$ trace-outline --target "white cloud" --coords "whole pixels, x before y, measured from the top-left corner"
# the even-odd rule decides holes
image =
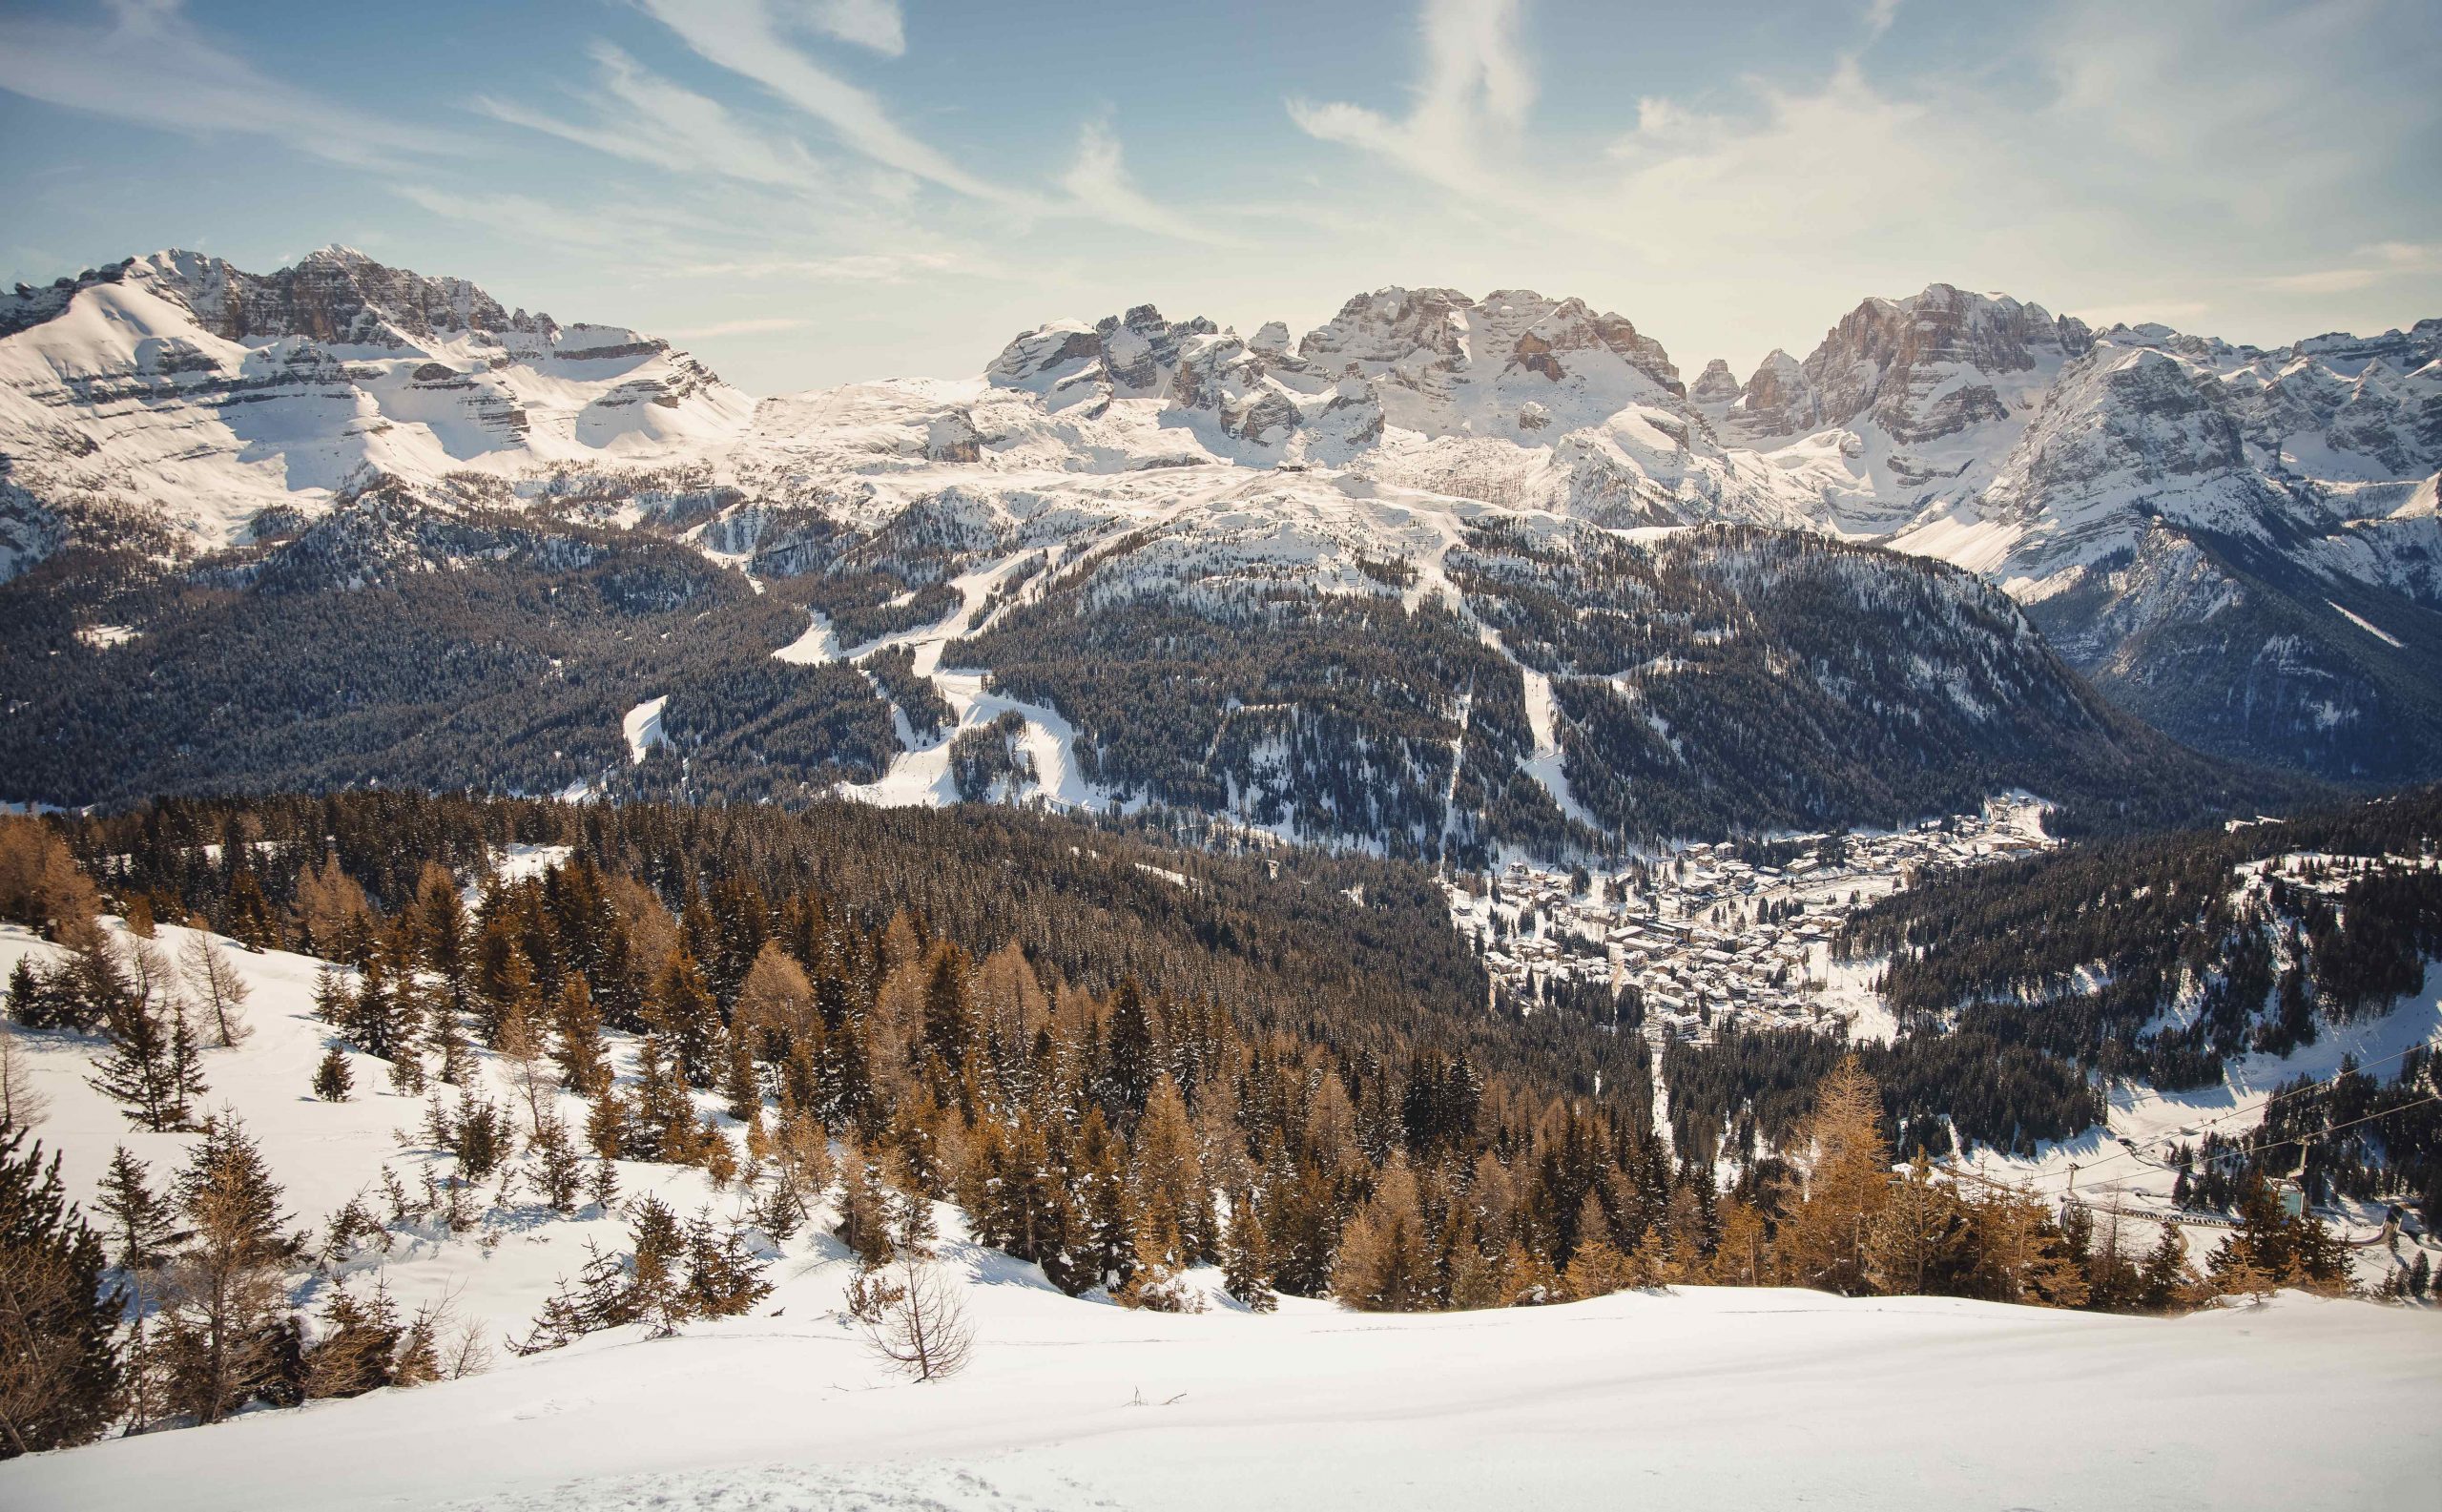
[[[1310,135],[1382,155],[1418,176],[1471,195],[1499,197],[1501,181],[1484,160],[1483,147],[1518,135],[1537,93],[1534,77],[1518,46],[1521,0],[1427,0],[1418,20],[1424,64],[1409,114],[1397,120],[1356,104],[1290,102],[1292,118]]]
[[[1901,8],[1902,0],[1870,0],[1865,18],[1870,36],[1878,38],[1891,29]]]
[[[812,0],[806,10],[806,19],[814,29],[838,39],[894,57],[903,55],[906,47],[902,17],[898,0]]]
[[[597,42],[590,52],[597,67],[595,93],[604,97],[589,120],[570,120],[515,102],[479,98],[476,108],[496,119],[538,131],[628,160],[679,172],[705,172],[757,184],[837,193],[836,177],[797,143],[744,125],[720,104],[654,74],[613,45]]]
[[[2442,244],[2387,241],[2357,248],[2357,264],[2265,277],[2257,280],[2260,286],[2274,292],[2311,295],[2355,292],[2401,279],[2442,272]]]
[[[1213,243],[1228,240],[1211,227],[1152,201],[1134,185],[1124,165],[1120,144],[1107,124],[1089,121],[1081,131],[1077,157],[1060,182],[1077,208],[1097,218],[1179,240]]]
[[[706,60],[759,83],[776,95],[829,126],[844,145],[884,166],[970,197],[1018,208],[1034,208],[1037,197],[984,179],[900,127],[879,97],[824,68],[787,38],[789,27],[814,19],[803,10],[764,0],[638,0],[641,5]]]
[[[158,128],[197,135],[231,133],[270,137],[306,154],[351,165],[383,165],[405,156],[452,151],[461,146],[446,135],[366,114],[341,102],[266,76],[243,58],[216,44],[190,23],[178,0],[111,0],[107,24],[93,26],[29,16],[0,16],[0,89],[46,103]]]

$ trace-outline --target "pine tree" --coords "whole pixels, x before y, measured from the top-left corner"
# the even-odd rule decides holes
[[[2157,1246],[2149,1253],[2140,1272],[2136,1301],[2140,1307],[2152,1312],[2168,1312],[2188,1298],[2196,1280],[2190,1269],[2186,1245],[2177,1224],[2163,1223]]]
[[[834,1232],[867,1270],[887,1262],[893,1252],[889,1205],[868,1159],[853,1147],[847,1150],[841,1166],[841,1188],[837,1206],[838,1221]]]
[[[1196,1143],[1184,1102],[1174,1081],[1165,1072],[1157,1074],[1146,1099],[1130,1155],[1130,1194],[1134,1219],[1133,1238],[1138,1264],[1168,1274],[1203,1258],[1208,1253],[1211,1200],[1203,1181]]]
[[[313,995],[313,1014],[319,1021],[335,1025],[344,1025],[350,1019],[353,1007],[353,999],[344,980],[336,967],[326,962],[318,969]]]
[[[62,1191],[56,1155],[46,1166],[38,1143],[28,1146],[23,1129],[0,1133],[0,1459],[85,1442],[104,1431],[119,1404],[124,1364],[115,1334],[124,1300],[102,1281],[105,1247]]]
[[[304,1354],[304,1394],[309,1399],[352,1397],[394,1384],[394,1358],[404,1334],[386,1285],[377,1280],[370,1298],[360,1300],[343,1281],[331,1287],[321,1314],[320,1336]]]
[[[569,976],[555,1004],[553,1018],[553,1055],[560,1067],[560,1086],[589,1098],[598,1095],[611,1081],[602,1036],[602,1017],[584,977]]]
[[[593,1207],[607,1214],[617,1201],[618,1184],[615,1158],[599,1156],[592,1164],[588,1193]]]
[[[718,1009],[693,957],[683,950],[671,959],[656,983],[648,1013],[657,1034],[673,1059],[678,1075],[689,1087],[711,1087],[719,1061],[720,1019]]]
[[[103,1176],[95,1206],[106,1221],[102,1232],[109,1248],[111,1265],[135,1276],[165,1264],[178,1236],[170,1201],[151,1189],[149,1168],[122,1145],[116,1148],[111,1164]]]
[[[190,1128],[193,1104],[209,1093],[199,1063],[201,1047],[184,1003],[174,999],[170,1005],[170,1037],[168,1052],[168,1114],[173,1128]]]
[[[1888,1200],[1868,1230],[1867,1275],[1877,1291],[1903,1295],[1948,1295],[1960,1286],[1971,1232],[1965,1208],[1951,1183],[1935,1181],[1929,1157],[1919,1149],[1905,1178],[1889,1189]]]
[[[673,1334],[693,1315],[682,1271],[686,1251],[685,1237],[675,1214],[654,1195],[647,1194],[632,1205],[631,1297],[632,1315],[659,1337]]]
[[[323,1101],[337,1103],[348,1101],[352,1093],[353,1079],[346,1054],[339,1045],[335,1043],[328,1046],[317,1067],[312,1086],[315,1095]]]
[[[575,1283],[562,1277],[524,1339],[509,1341],[511,1352],[524,1357],[565,1346],[582,1336],[631,1320],[634,1315],[624,1257],[604,1253],[590,1240],[587,1240],[588,1261]]]
[[[144,997],[131,993],[114,1006],[103,1026],[109,1049],[95,1064],[94,1074],[87,1080],[97,1090],[122,1104],[126,1117],[149,1130],[161,1131],[180,1127],[183,1097],[179,1089],[179,1067],[175,1061],[174,1030],[165,1014]]]
[[[1251,1196],[1242,1192],[1232,1199],[1223,1245],[1224,1287],[1228,1295],[1257,1314],[1275,1311],[1278,1299],[1272,1284],[1272,1271],[1265,1233]]]
[[[167,1298],[167,1353],[174,1403],[202,1422],[216,1421],[259,1391],[277,1384],[290,1341],[282,1337],[280,1273],[298,1248],[282,1231],[281,1190],[272,1179],[258,1149],[235,1115],[225,1113],[209,1125],[178,1179],[176,1194],[194,1235],[171,1267]]]
[[[469,1007],[471,959],[468,922],[455,880],[443,868],[427,863],[419,880],[418,900],[412,922],[416,946],[423,963],[442,979],[450,1013],[463,1013]]]
[[[628,1158],[675,1164],[693,1163],[702,1151],[702,1129],[696,1118],[693,1100],[659,1035],[647,1035],[640,1047],[638,1086],[624,1153]]]
[[[584,1165],[564,1121],[554,1113],[543,1116],[528,1143],[528,1152],[535,1164],[528,1177],[538,1194],[557,1212],[565,1214],[573,1212],[583,1184]]]
[[[1070,1153],[1067,1183],[1075,1209],[1072,1284],[1081,1292],[1098,1285],[1114,1291],[1128,1283],[1135,1268],[1134,1223],[1124,1168],[1124,1150],[1099,1105],[1089,1106]]]
[[[772,1291],[772,1284],[763,1277],[761,1262],[754,1255],[742,1232],[734,1226],[718,1230],[708,1212],[699,1212],[687,1227],[685,1237],[685,1281],[686,1306],[690,1315],[708,1318],[741,1315]]]

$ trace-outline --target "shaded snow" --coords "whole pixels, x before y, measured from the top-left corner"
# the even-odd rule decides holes
[[[642,764],[652,749],[666,743],[662,726],[662,714],[669,700],[668,694],[638,703],[622,719],[622,734],[631,754],[631,763]]]

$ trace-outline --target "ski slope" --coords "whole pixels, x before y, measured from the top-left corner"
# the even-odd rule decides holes
[[[2425,1504],[2442,1458],[2430,1428],[2442,1398],[2442,1317],[2287,1295],[2267,1308],[2158,1320],[2038,1312],[1935,1298],[1848,1301],[1805,1292],[1701,1289],[1495,1314],[1363,1317],[1291,1301],[1280,1315],[1149,1315],[1061,1297],[969,1260],[980,1351],[966,1375],[926,1386],[880,1381],[852,1336],[826,1313],[823,1268],[793,1260],[760,1315],[659,1341],[598,1339],[466,1379],[99,1445],[0,1466],[0,1502],[22,1507],[268,1512],[345,1507],[963,1509],[1343,1507],[2293,1508]]]

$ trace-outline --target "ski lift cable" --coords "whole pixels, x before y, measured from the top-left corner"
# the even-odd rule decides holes
[[[2192,1137],[2196,1131],[2243,1118],[2259,1117],[2268,1108],[2280,1103],[2336,1086],[2345,1078],[2422,1051],[2442,1051],[2442,1042],[2426,1042],[2371,1061],[2353,1066],[2315,1082],[2268,1096],[2264,1102],[2247,1108],[2239,1108],[2171,1133],[2158,1135],[2090,1162],[2078,1163],[2080,1173],[2119,1160],[2140,1157],[2144,1150]],[[2029,1179],[2047,1179],[2059,1172],[2041,1172]]]

